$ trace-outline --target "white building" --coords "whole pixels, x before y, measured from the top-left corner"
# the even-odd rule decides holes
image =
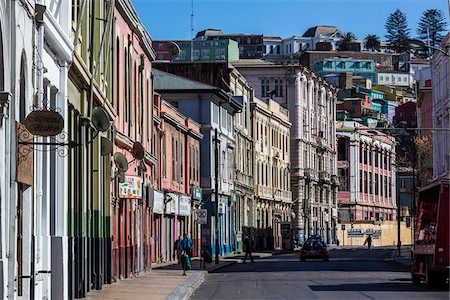
[[[37,136],[30,139],[23,125],[28,115],[34,110],[52,110],[61,114],[65,119],[68,64],[72,55],[72,46],[69,38],[71,14],[71,1],[0,1],[0,116],[0,179],[1,243],[0,265],[1,279],[0,298],[17,299],[63,299],[67,298],[64,281],[68,276],[63,276],[67,270],[68,253],[65,249],[67,242],[65,229],[67,222],[67,209],[62,201],[67,193],[66,171],[64,153],[51,145],[31,145],[30,142],[41,143],[63,142],[64,136],[59,136],[55,139]]]
[[[433,177],[436,178],[444,176],[448,174],[450,169],[450,131],[447,131],[450,127],[450,73],[449,69],[450,65],[450,57],[445,55],[439,51],[434,52],[432,62],[432,92],[433,102],[432,106],[433,110],[433,128],[441,128],[445,130],[435,130],[433,134]],[[449,45],[450,41],[450,32],[444,39],[441,44],[441,47],[445,49],[444,45]]]
[[[337,96],[337,92],[335,88],[306,68],[294,65],[277,65],[269,62],[258,60],[242,60],[232,63],[252,86],[258,99],[266,100],[271,93],[272,98],[289,111],[289,120],[292,124],[290,135],[291,179],[291,187],[295,217],[292,221],[293,230],[301,242],[307,237],[313,234],[320,234],[328,244],[335,242],[335,231],[337,220],[337,185],[335,153],[336,138],[335,129],[335,107]]]
[[[377,75],[377,84],[379,85],[383,85],[399,87],[412,87],[413,83],[414,83],[413,76],[412,74],[408,73],[392,71],[386,71],[382,72],[378,72]]]

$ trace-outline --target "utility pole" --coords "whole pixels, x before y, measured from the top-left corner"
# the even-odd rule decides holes
[[[219,154],[218,145],[219,141],[218,136],[218,131],[216,127],[215,130],[214,142],[215,158],[215,264],[219,264],[219,197],[218,193],[219,183],[219,166],[218,162],[219,158]]]
[[[191,0],[191,62],[193,61],[194,43],[193,39],[194,27],[194,4],[193,0]]]

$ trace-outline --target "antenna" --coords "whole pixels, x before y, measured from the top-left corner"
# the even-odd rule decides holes
[[[191,62],[193,61],[194,43],[193,39],[194,27],[194,0],[191,0]]]

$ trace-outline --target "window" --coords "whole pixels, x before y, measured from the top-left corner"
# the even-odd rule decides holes
[[[327,61],[326,64],[326,68],[331,69],[332,67],[332,61]]]
[[[200,56],[200,50],[193,50],[192,53],[193,57],[191,58],[194,60],[199,60]]]
[[[379,180],[378,178],[379,176],[376,172],[374,180],[375,188],[375,195],[379,195]]]
[[[210,49],[202,49],[201,52],[201,59],[206,59],[206,60],[210,58]]]
[[[355,64],[355,68],[358,69],[360,68],[360,62],[356,62]]]
[[[338,161],[347,161],[348,159],[348,146],[347,142],[348,140],[344,138],[339,138],[338,141]]]
[[[372,174],[373,176],[372,172],[369,172],[368,175],[369,192],[369,194],[373,194],[373,189]]]
[[[184,145],[183,141],[180,141],[180,154],[179,158],[180,166],[180,183],[183,184],[184,178],[184,169],[183,165],[184,157]]]
[[[283,96],[283,83],[282,79],[276,79],[275,81],[275,85],[276,95],[274,96],[281,97]]]
[[[366,193],[367,195],[368,191],[368,187],[370,183],[368,178],[368,174],[367,171],[364,171],[364,182],[365,180],[364,193]]]
[[[261,97],[267,97],[268,95],[269,89],[269,85],[270,81],[267,79],[262,79],[261,82]]]
[[[360,189],[359,189],[362,194],[363,191],[363,187],[364,189],[363,182],[363,172],[361,169],[359,173],[360,177]]]
[[[383,81],[383,76],[380,76],[380,81]]]
[[[339,183],[340,183],[339,187],[339,191],[348,191],[348,169],[338,169]]]
[[[172,136],[172,181],[175,181],[176,166],[176,151],[177,149],[175,147],[175,139],[173,135]],[[163,159],[164,161],[164,158]]]
[[[407,77],[404,77],[403,80],[405,82],[407,82]]]
[[[164,132],[162,139],[162,155],[161,159],[162,165],[162,177],[165,178],[166,178],[166,174],[167,170],[166,169],[167,165],[166,163],[166,159],[164,159],[166,156],[166,136]]]

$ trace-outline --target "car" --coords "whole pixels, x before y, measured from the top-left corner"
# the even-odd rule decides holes
[[[324,261],[328,261],[329,257],[328,250],[326,245],[323,241],[319,240],[312,239],[308,239],[304,244],[300,251],[300,259],[303,263],[306,259],[321,259]]]

